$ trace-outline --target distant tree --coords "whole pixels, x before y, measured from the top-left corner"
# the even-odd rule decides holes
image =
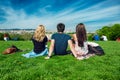
[[[111,27],[107,26],[103,26],[102,29],[97,30],[98,35],[101,36],[104,34],[106,37],[107,35],[107,37],[110,41],[110,35],[108,34],[111,34]]]
[[[0,40],[3,40],[3,33],[0,33]]]
[[[13,40],[23,40],[23,38],[21,38],[21,34],[13,33],[10,34],[10,39]]]
[[[94,33],[88,33],[87,36],[87,40],[89,41],[93,41],[93,39]]]
[[[116,40],[119,36],[120,38],[120,24],[115,24],[111,26],[103,26],[102,29],[97,30],[96,32],[101,36],[104,34],[105,35],[106,35],[109,40]]]
[[[24,32],[22,32],[21,37],[23,40],[31,40],[31,39],[33,35],[32,33]]]
[[[120,24],[114,24],[111,28],[111,32],[110,36],[112,40],[115,40],[120,37]]]

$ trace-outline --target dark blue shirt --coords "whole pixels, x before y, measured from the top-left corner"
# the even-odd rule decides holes
[[[54,47],[54,51],[55,55],[63,55],[67,54],[66,49],[67,51],[68,41],[69,40],[72,38],[68,35],[63,33],[56,33],[52,35],[52,39],[56,40],[55,41]]]
[[[42,53],[40,52],[44,51],[47,40],[48,42],[48,37],[47,39],[46,35],[42,42],[39,42],[32,38],[32,41],[34,45],[34,47],[33,51],[37,54]]]

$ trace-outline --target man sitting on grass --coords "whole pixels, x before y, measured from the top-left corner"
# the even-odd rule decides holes
[[[45,57],[45,59],[49,59],[51,57],[53,50],[54,52],[54,54],[57,55],[65,55],[70,53],[67,53],[67,48],[69,43],[69,45],[71,50],[74,56],[76,57],[75,51],[72,44],[71,37],[68,35],[63,33],[65,29],[65,25],[63,23],[59,23],[57,26],[57,31],[59,32],[52,35],[51,43],[49,48],[49,52],[47,57]]]

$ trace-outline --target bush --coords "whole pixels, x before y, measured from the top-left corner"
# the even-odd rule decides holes
[[[103,34],[107,36],[108,40],[115,40],[120,37],[120,24],[115,24],[111,26],[103,26],[103,28],[98,30],[97,31],[97,32],[101,37]]]
[[[31,39],[33,35],[33,33],[23,32],[22,33],[20,38],[24,40],[31,40]]]
[[[13,40],[23,40],[21,41],[27,40],[31,40],[33,34],[31,33],[25,32],[20,33],[22,34],[12,33],[10,35],[10,39]]]
[[[11,33],[10,36],[10,40],[15,40],[15,41],[19,40],[23,40],[25,39],[21,38],[21,34]]]
[[[94,33],[88,33],[87,35],[88,41],[93,41],[93,39]]]
[[[3,40],[3,33],[0,33],[0,40]]]
[[[9,39],[10,35],[7,33],[0,33],[0,40],[4,40],[4,35],[6,35]]]
[[[22,41],[27,40],[31,40],[33,33],[23,32],[21,34],[15,33],[8,33],[10,34],[6,33],[0,33],[0,40],[4,40],[3,37],[4,39],[4,34],[7,34],[9,38],[9,40],[16,40],[14,41],[21,40]]]

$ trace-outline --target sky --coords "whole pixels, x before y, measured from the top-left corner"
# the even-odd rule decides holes
[[[43,25],[44,25],[47,31],[56,31],[56,25],[59,23],[64,23],[66,27],[66,31],[75,31],[75,28],[78,23],[84,23],[87,31],[90,32],[94,32],[99,29],[103,27],[103,26],[110,25],[117,23],[120,23],[120,0],[0,0],[0,29],[10,29],[14,28],[23,29],[36,29],[38,25],[42,24]]]

